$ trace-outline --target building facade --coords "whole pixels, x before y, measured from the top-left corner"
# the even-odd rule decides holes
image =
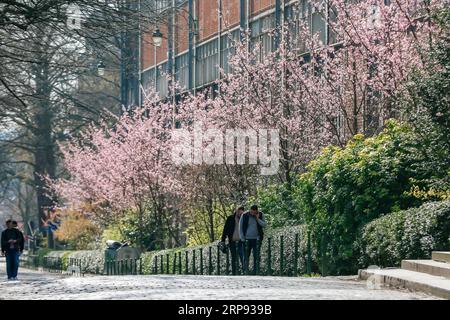
[[[174,96],[169,90],[170,82],[167,78],[175,79],[184,90],[196,91],[215,85],[214,83],[220,76],[219,69],[228,70],[228,56],[232,51],[233,42],[240,39],[242,30],[250,30],[251,42],[261,42],[262,54],[275,48],[276,42],[272,35],[271,31],[288,20],[293,22],[293,28],[297,19],[308,19],[313,33],[318,32],[323,42],[333,41],[332,36],[328,31],[323,12],[314,12],[309,5],[307,0],[154,0],[159,21],[164,21],[146,30],[140,30],[138,50],[134,50],[138,66],[134,69],[140,72],[124,78],[122,82],[127,96],[125,100],[127,105],[139,105],[143,99],[142,95],[152,88],[157,91],[162,98]],[[157,28],[163,35],[162,44],[158,47],[153,44],[152,34]]]

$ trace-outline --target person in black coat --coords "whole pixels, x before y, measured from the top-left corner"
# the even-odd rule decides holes
[[[24,249],[24,238],[23,234],[17,227],[17,222],[9,220],[6,223],[7,229],[2,232],[1,237],[1,248],[2,254],[6,255],[7,272],[8,280],[16,280],[19,266],[19,258],[22,253]]]
[[[231,255],[232,273],[234,276],[237,272],[237,265],[238,267],[237,258],[238,253],[242,267],[244,260],[244,249],[243,242],[240,241],[239,222],[241,217],[245,210],[245,207],[239,207],[233,214],[228,217],[225,223],[221,239],[221,241],[223,244],[228,237],[229,248]]]

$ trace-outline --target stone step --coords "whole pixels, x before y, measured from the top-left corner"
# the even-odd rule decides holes
[[[407,270],[424,273],[430,274],[431,275],[444,277],[450,280],[450,264],[442,262],[439,262],[431,260],[403,260],[401,264],[401,268]]]
[[[359,270],[358,275],[360,280],[368,280],[372,283],[400,288],[405,288],[414,291],[419,291],[439,297],[450,300],[450,280],[444,277],[436,276],[424,273],[401,269],[366,269],[364,270]]]
[[[450,263],[450,252],[448,251],[433,251],[432,254],[432,260],[440,262]]]

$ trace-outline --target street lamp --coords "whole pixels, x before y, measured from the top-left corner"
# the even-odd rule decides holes
[[[163,39],[163,35],[159,29],[157,29],[153,32],[152,37],[152,38],[154,46],[159,47],[161,46]]]
[[[103,62],[104,61],[100,61],[98,65],[97,66],[98,75],[100,76],[104,76],[105,75],[105,71],[106,67]]]
[[[163,35],[159,29],[158,27],[152,34],[152,38],[154,47],[154,80],[155,92],[157,92],[157,52],[156,48],[161,46],[163,38]]]

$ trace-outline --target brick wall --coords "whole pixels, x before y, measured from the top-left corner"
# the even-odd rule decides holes
[[[205,41],[216,35],[218,31],[218,0],[194,0],[199,32],[196,43]],[[188,50],[188,39],[189,35],[188,22],[189,18],[188,9],[188,5],[186,2],[176,16],[177,29],[176,27],[176,54]],[[222,30],[225,31],[230,28],[238,27],[240,20],[240,0],[222,0]],[[152,35],[153,30],[150,30],[142,35],[142,65],[144,69],[151,67],[154,62],[154,49],[152,43]],[[249,0],[250,12],[251,16],[255,16],[269,9],[273,8],[275,4],[275,0]],[[161,47],[157,49],[157,64],[167,59],[167,40],[165,38]],[[167,29],[167,23],[158,27],[167,39],[168,34]]]

